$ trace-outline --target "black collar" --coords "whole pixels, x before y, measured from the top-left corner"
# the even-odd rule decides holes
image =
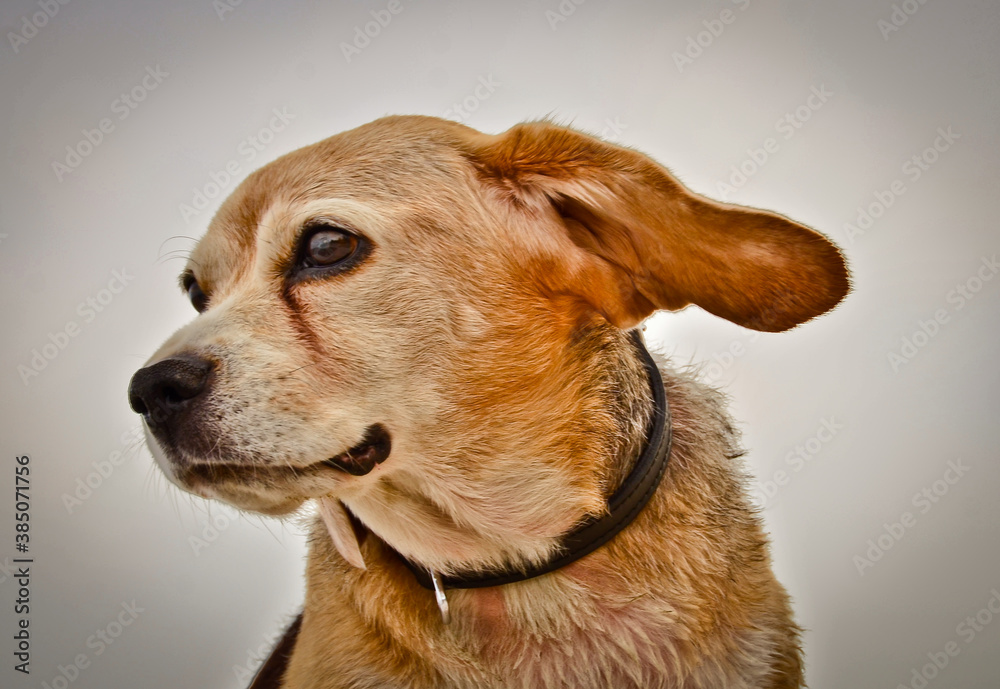
[[[591,517],[562,537],[560,552],[550,561],[529,568],[504,571],[477,572],[461,575],[441,576],[439,580],[445,589],[467,589],[499,586],[540,576],[557,570],[589,554],[605,544],[632,522],[649,501],[659,484],[668,464],[672,442],[672,431],[669,408],[659,370],[644,345],[638,328],[630,333],[643,360],[648,376],[654,403],[654,408],[645,446],[628,477],[608,500],[608,513],[598,518]],[[435,589],[431,572],[401,556],[403,561],[423,587],[431,590]]]

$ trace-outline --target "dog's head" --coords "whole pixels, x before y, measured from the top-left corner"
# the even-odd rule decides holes
[[[833,308],[849,290],[844,260],[822,235],[773,213],[718,203],[691,193],[654,161],[634,151],[546,122],[523,124],[495,137],[434,117],[388,117],[287,155],[252,174],[224,203],[184,269],[182,285],[200,315],[170,338],[131,381],[130,403],[145,418],[151,447],[165,473],[182,488],[264,514],[286,514],[316,498],[334,540],[348,561],[362,565],[344,504],[373,531],[409,558],[442,571],[546,557],[556,538],[586,514],[601,512],[607,486],[604,457],[621,442],[620,418],[613,411],[616,381],[605,363],[628,344],[624,332],[658,309],[680,309],[692,303],[741,325],[763,331],[783,331]]]

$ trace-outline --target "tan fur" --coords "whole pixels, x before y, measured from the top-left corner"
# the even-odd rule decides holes
[[[223,205],[188,265],[210,300],[207,311],[172,337],[151,360],[189,352],[211,359],[216,367],[210,390],[199,400],[197,429],[218,440],[154,448],[170,478],[186,489],[267,514],[291,514],[310,498],[324,501],[312,528],[304,621],[284,685],[287,689],[633,687],[801,687],[799,639],[786,594],[771,572],[767,542],[744,490],[736,436],[718,393],[660,362],[674,423],[674,448],[666,475],[651,504],[608,545],[558,572],[500,588],[449,592],[453,622],[444,626],[434,601],[395,555],[446,573],[543,561],[556,549],[559,537],[588,515],[599,514],[641,450],[652,405],[647,376],[625,332],[656,310],[694,305],[758,330],[784,330],[832,308],[847,292],[847,273],[838,251],[822,236],[777,214],[715,203],[690,193],[652,159],[551,123],[529,123],[493,137],[435,118],[392,116],[287,155],[250,176]],[[285,271],[304,223],[323,219],[368,236],[375,248],[361,264],[330,279],[288,285]],[[351,477],[319,463],[355,445],[371,423],[384,423],[393,437],[390,457],[367,476]],[[355,549],[345,507],[359,520]]]

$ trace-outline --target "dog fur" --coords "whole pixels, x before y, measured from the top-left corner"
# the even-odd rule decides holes
[[[443,624],[432,594],[420,587],[398,556],[445,574],[543,562],[557,549],[560,536],[589,515],[599,515],[641,450],[652,407],[648,378],[627,333],[656,310],[697,306],[748,328],[783,331],[833,308],[848,292],[847,268],[837,249],[821,235],[778,214],[714,202],[688,191],[665,169],[642,154],[545,121],[522,124],[493,136],[433,117],[386,117],[284,156],[251,175],[224,203],[191,256],[186,273],[207,296],[207,310],[166,342],[149,362],[194,354],[212,363],[210,382],[169,433],[149,434],[150,446],[167,475],[186,490],[264,514],[291,515],[312,499],[321,506],[312,522],[303,623],[283,684],[287,689],[636,687],[778,689],[804,685],[799,636],[785,592],[771,571],[768,543],[745,489],[738,439],[719,393],[660,361],[673,421],[674,445],[666,475],[649,505],[610,544],[554,573],[497,588],[449,591],[453,622]],[[354,267],[328,278],[291,282],[288,277],[303,227],[320,222],[341,226],[370,240],[371,252]],[[367,476],[351,476],[321,463],[355,445],[372,423],[382,423],[392,435],[392,453]]]

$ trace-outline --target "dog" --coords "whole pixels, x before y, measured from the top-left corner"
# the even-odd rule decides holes
[[[219,208],[180,278],[198,316],[168,339],[130,382],[129,403],[143,417],[150,450],[169,479],[186,491],[264,515],[311,514],[304,609],[254,684],[294,689],[375,688],[783,688],[804,686],[800,636],[786,592],[774,576],[760,516],[747,497],[739,440],[720,395],[692,373],[649,358],[640,335],[641,322],[656,311],[695,306],[755,331],[782,332],[833,309],[849,291],[849,273],[840,251],[826,237],[777,213],[715,202],[692,192],[648,156],[549,121],[526,122],[494,136],[436,117],[392,115],[288,154],[252,173]]]

